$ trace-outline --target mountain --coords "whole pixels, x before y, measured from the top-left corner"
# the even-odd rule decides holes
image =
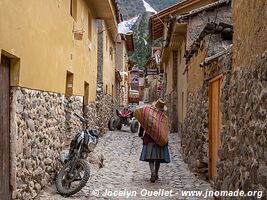
[[[145,8],[144,8],[142,0],[118,0],[118,5],[119,3],[120,10],[125,20],[131,17],[142,13],[145,12]],[[179,0],[146,0],[146,2],[152,6],[155,10],[159,11],[163,9],[173,5],[181,1]]]
[[[154,44],[156,43],[150,44],[146,42],[149,41],[148,29],[148,20],[151,14],[146,12],[142,0],[118,0],[119,8],[123,16],[124,20],[139,15],[139,18],[137,22],[133,27],[132,29],[134,33],[134,43],[135,51],[129,54],[129,58],[134,61],[139,69],[143,69],[145,64],[151,55],[151,46],[152,46],[156,45]],[[159,11],[163,9],[171,6],[181,1],[179,0],[144,0],[153,8],[157,11]],[[159,41],[158,44],[160,44]]]

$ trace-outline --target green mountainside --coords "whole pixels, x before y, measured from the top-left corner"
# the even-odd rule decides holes
[[[119,5],[121,13],[123,14],[124,19],[128,19],[128,18],[142,13],[145,12],[145,8],[144,8],[142,0],[118,0]],[[177,3],[181,1],[179,0],[144,0],[153,7],[156,11],[160,11],[161,10]]]
[[[152,13],[146,13],[142,0],[118,0],[119,8],[123,16],[124,20],[131,18],[131,17],[139,15],[140,16],[137,22],[134,26],[132,30],[134,31],[134,42],[135,50],[134,52],[129,54],[130,59],[134,61],[139,68],[142,69],[145,64],[150,56],[151,56],[151,44],[147,44],[145,43],[149,41],[148,30],[148,20],[151,14]],[[156,11],[159,11],[163,9],[171,6],[181,1],[179,0],[146,0],[146,2],[150,4]]]

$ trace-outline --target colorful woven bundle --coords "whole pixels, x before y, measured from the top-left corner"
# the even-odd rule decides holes
[[[149,134],[158,145],[163,146],[167,144],[168,140],[169,129],[168,124],[168,119],[164,112],[160,111],[152,106],[144,106],[144,107],[136,109],[134,113],[135,118],[139,121],[147,134]]]

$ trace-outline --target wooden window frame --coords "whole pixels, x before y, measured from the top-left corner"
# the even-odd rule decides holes
[[[78,4],[78,0],[70,0],[70,14],[75,21],[77,21],[77,16]]]
[[[65,95],[68,97],[73,95],[73,86],[74,74],[69,71],[67,71],[66,76],[66,82]]]

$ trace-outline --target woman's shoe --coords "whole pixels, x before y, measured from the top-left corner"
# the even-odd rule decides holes
[[[154,171],[151,175],[151,177],[150,181],[153,183],[154,183],[156,179],[156,175]]]
[[[157,173],[156,172],[155,180],[158,180],[159,178]]]

